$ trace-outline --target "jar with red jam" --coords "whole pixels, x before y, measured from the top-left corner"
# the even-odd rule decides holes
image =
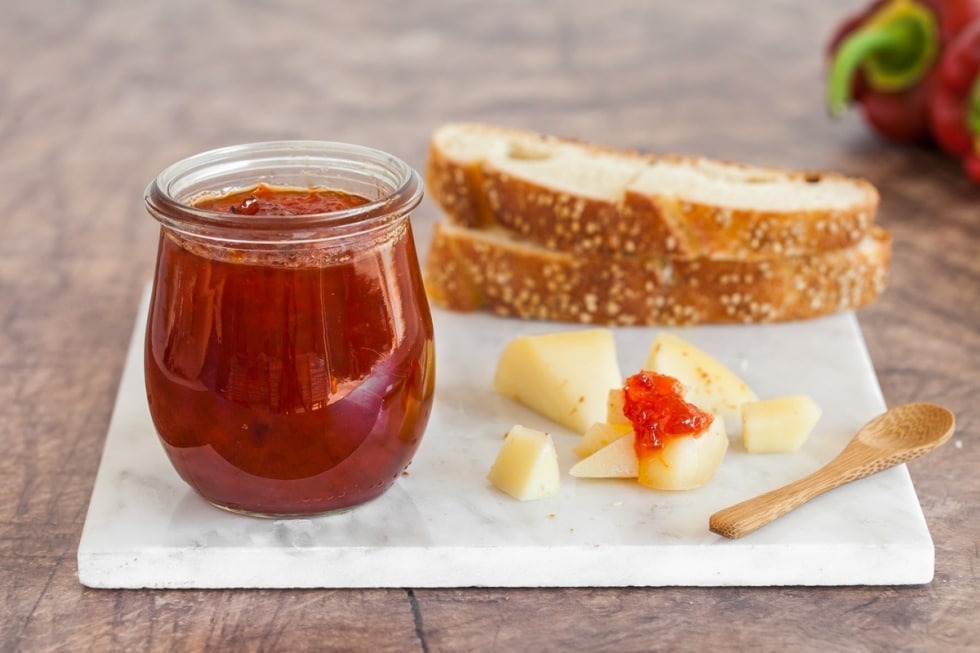
[[[303,141],[248,144],[202,153],[168,167],[147,187],[147,211],[162,224],[145,340],[145,378],[151,418],[167,455],[180,476],[207,501],[223,509],[259,516],[301,516],[343,511],[382,495],[405,470],[419,446],[430,413],[434,386],[433,326],[422,283],[409,217],[422,198],[422,182],[417,172],[396,157],[371,148],[337,143]]]

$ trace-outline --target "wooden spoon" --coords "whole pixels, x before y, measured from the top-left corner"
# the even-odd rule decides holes
[[[947,408],[927,403],[912,403],[895,407],[873,419],[862,427],[841,453],[819,470],[795,482],[717,512],[710,517],[709,526],[711,531],[727,538],[736,539],[750,533],[823,493],[849,482],[862,478],[926,454],[948,441],[954,432],[955,424],[954,416]]]

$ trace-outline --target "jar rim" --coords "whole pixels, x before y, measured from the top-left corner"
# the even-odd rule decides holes
[[[256,142],[211,149],[182,159],[165,168],[147,186],[144,197],[148,212],[165,227],[190,235],[212,239],[245,242],[311,242],[358,234],[392,223],[409,214],[422,201],[423,183],[417,171],[402,160],[380,149],[342,142],[313,140],[281,140]],[[191,202],[206,196],[223,195],[267,182],[272,186],[303,187],[303,184],[275,183],[284,170],[294,178],[308,178],[322,183],[307,183],[306,187],[329,188],[351,192],[348,188],[338,188],[342,180],[361,185],[373,192],[366,203],[354,207],[326,212],[284,216],[261,215],[249,216],[194,206]]]

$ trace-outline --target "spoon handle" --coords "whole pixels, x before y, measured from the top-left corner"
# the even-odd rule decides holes
[[[813,473],[789,484],[721,510],[710,516],[709,525],[711,531],[730,539],[743,537],[802,505],[811,499],[839,486],[879,471],[881,467],[874,464],[854,466],[854,452],[846,450],[841,455]]]
[[[782,487],[717,512],[709,518],[709,528],[713,532],[731,539],[739,538],[752,532],[817,496],[846,483],[862,478],[926,454],[949,440],[955,428],[955,418],[949,410],[932,404],[917,403],[898,406],[877,417],[865,425],[837,457],[812,474]]]

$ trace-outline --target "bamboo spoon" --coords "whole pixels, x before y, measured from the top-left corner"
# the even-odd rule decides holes
[[[955,424],[954,416],[947,408],[927,403],[912,403],[895,407],[873,419],[861,428],[841,453],[819,470],[795,482],[717,512],[709,518],[710,531],[735,540],[750,533],[823,493],[849,482],[862,478],[926,454],[948,441],[954,432]]]

